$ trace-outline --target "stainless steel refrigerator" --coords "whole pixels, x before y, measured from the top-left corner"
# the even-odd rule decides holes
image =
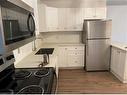
[[[83,29],[83,42],[85,45],[85,62],[84,66],[87,72],[88,71],[96,71],[109,70],[110,62],[110,45],[111,31],[111,27],[112,21],[110,20],[84,20]]]

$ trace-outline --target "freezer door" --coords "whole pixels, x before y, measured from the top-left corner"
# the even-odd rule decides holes
[[[88,71],[92,71],[105,70],[109,70],[110,55],[110,40],[108,39],[106,40],[90,40],[88,41],[88,45],[86,47],[86,70]]]
[[[86,30],[88,31],[86,31],[87,33],[86,32],[87,36],[87,39],[91,39],[104,38],[111,38],[111,21],[87,21],[87,26],[86,24],[87,28]]]

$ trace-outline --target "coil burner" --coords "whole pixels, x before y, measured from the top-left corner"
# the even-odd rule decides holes
[[[30,71],[22,70],[15,73],[15,79],[24,79],[30,77],[32,73]]]
[[[27,86],[20,90],[17,94],[44,94],[44,89],[37,85],[30,85],[28,86]]]
[[[42,69],[41,69],[34,73],[35,76],[38,77],[43,77],[49,75],[49,69],[45,68],[44,68]]]

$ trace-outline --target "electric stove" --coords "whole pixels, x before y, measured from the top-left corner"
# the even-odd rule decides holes
[[[10,58],[10,60],[7,61],[11,61],[8,64],[6,59],[6,61],[3,62],[6,62],[1,65],[0,66],[3,67],[7,67],[2,70],[1,69],[0,76],[0,94],[55,94],[57,81],[55,70],[53,67],[49,67],[35,68],[15,68],[12,60],[14,58]],[[10,64],[7,66],[5,65]]]

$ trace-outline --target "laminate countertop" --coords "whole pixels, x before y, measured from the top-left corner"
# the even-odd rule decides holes
[[[127,43],[114,42],[112,42],[111,45],[112,46],[120,49],[123,50],[127,51]]]
[[[43,60],[43,55],[35,55],[39,49],[44,48],[54,48],[54,51],[52,55],[49,55],[50,60],[48,65],[45,66],[48,67],[55,67],[57,62],[55,61],[57,61],[58,51],[58,47],[61,46],[69,46],[78,45],[82,45],[84,44],[76,43],[62,44],[55,44],[57,43],[53,44],[47,44],[43,43],[45,44],[40,45],[40,47],[35,50],[37,51],[34,51],[24,58],[18,63],[14,66],[17,68],[27,68],[38,67],[38,66]]]
[[[57,43],[53,44],[48,44],[44,43],[41,45],[34,51],[28,55],[19,62],[16,64],[15,65],[16,68],[35,68],[39,66],[39,65],[43,60],[43,55],[36,55],[37,51],[42,48],[54,48],[54,50],[53,54],[49,55],[49,64],[43,67],[52,67],[56,68],[56,69],[58,73],[58,63],[57,65],[58,61],[57,63],[58,59],[57,61],[58,55],[58,47],[63,46],[74,46],[72,45],[76,46],[76,45],[80,46],[84,46],[84,44],[76,43],[62,44],[55,44]]]

